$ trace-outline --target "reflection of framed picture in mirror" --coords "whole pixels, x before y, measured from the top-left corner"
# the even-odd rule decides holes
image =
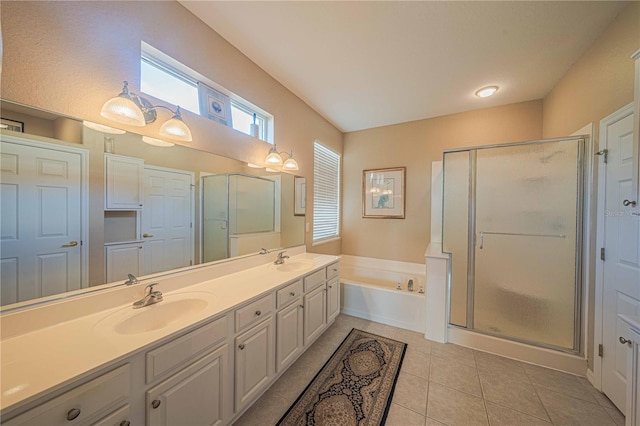
[[[404,219],[405,215],[405,166],[396,168],[363,170],[363,218],[393,218]]]
[[[12,119],[0,118],[0,129],[4,129],[13,131],[18,132],[24,132],[24,123],[19,121],[13,120]]]
[[[207,116],[208,118],[230,127],[232,126],[232,122],[230,100],[228,96],[200,82],[198,84],[198,92],[201,114]]]
[[[304,216],[306,213],[306,178],[296,176],[294,179],[294,215],[299,216]]]

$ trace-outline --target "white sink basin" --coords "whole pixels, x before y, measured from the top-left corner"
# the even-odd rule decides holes
[[[208,294],[192,292],[166,296],[163,301],[149,306],[137,309],[130,307],[123,308],[99,321],[94,327],[101,334],[110,332],[122,335],[134,335],[158,330],[180,321],[188,319],[189,317],[202,311],[209,305],[207,298]]]
[[[300,272],[308,270],[314,267],[315,263],[309,260],[300,259],[298,260],[288,261],[283,264],[277,266],[276,269],[282,272]]]

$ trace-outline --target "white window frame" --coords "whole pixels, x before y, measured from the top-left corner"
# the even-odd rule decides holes
[[[314,143],[314,204],[313,211],[313,245],[321,244],[340,238],[340,207],[341,185],[341,155],[328,148],[316,140]]]

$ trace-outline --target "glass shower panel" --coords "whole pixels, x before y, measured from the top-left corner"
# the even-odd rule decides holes
[[[258,178],[239,175],[232,175],[230,178],[230,209],[232,216],[230,230],[231,234],[244,234],[264,232],[273,232],[275,220],[275,182],[267,179]]]
[[[443,224],[442,251],[451,254],[450,308],[450,314],[449,323],[456,325],[467,327],[468,260],[469,232],[470,161],[470,151],[461,151],[459,152],[449,152],[444,154],[443,169]]]
[[[570,350],[576,349],[576,320],[579,308],[576,303],[578,288],[576,255],[579,209],[581,140],[565,140],[560,141],[477,150],[476,171],[475,231],[476,235],[473,316],[473,325],[475,330],[523,341]]]
[[[203,227],[202,232],[203,262],[208,262],[227,258],[229,256],[228,249],[228,225],[229,221],[228,214],[228,196],[227,175],[216,175],[214,176],[207,176],[202,179],[203,191],[202,203]]]

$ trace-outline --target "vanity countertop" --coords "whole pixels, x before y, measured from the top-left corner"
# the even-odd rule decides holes
[[[157,285],[157,290],[163,291],[166,301],[187,292],[201,292],[207,294],[208,305],[202,310],[187,317],[183,320],[172,323],[160,329],[132,335],[124,335],[106,331],[96,326],[101,320],[125,309],[131,309],[130,304],[118,306],[1,340],[0,407],[3,413],[39,397],[46,392],[55,390],[174,335],[188,328],[211,319],[299,277],[320,269],[338,260],[337,256],[306,253],[291,257],[287,262],[299,260],[314,262],[312,268],[298,272],[279,271],[272,262],[215,278],[165,293],[162,281]],[[165,302],[161,302],[142,309],[151,309]]]

